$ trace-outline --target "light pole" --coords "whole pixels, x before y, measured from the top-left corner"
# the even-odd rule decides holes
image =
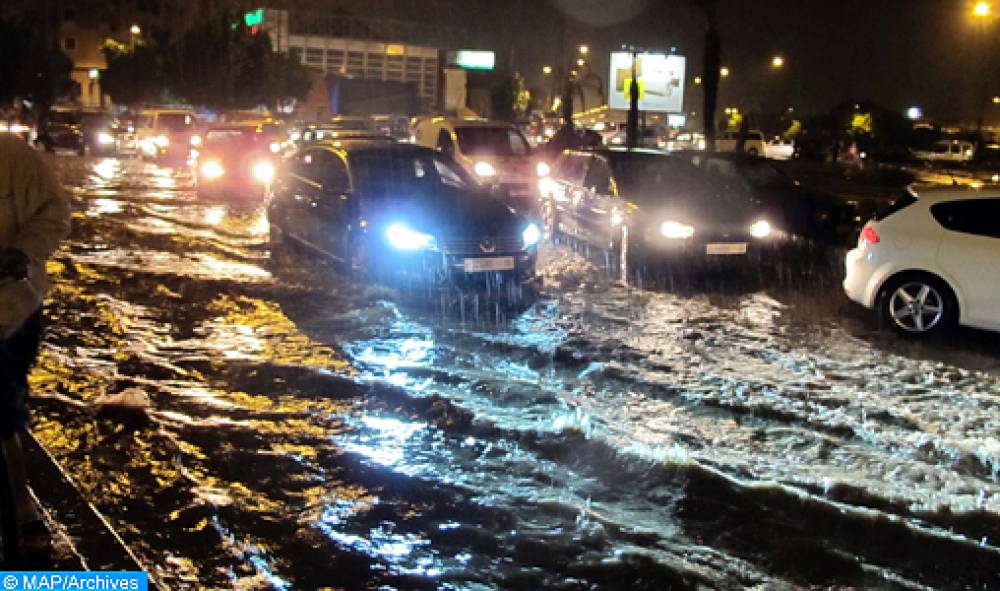
[[[977,96],[978,108],[976,131],[980,141],[982,141],[982,131],[989,92],[988,87],[988,71],[987,56],[990,55],[989,48],[990,39],[988,29],[994,17],[992,2],[981,0],[974,3],[969,14],[979,30],[978,67],[978,72],[981,82],[981,87]]]

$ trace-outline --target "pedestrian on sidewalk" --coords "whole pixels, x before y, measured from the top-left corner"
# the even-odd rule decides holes
[[[0,134],[0,436],[8,464],[25,555],[38,557],[50,551],[51,539],[47,526],[29,495],[19,432],[28,425],[27,399],[28,391],[27,377],[37,355],[42,329],[41,307],[48,285],[46,262],[69,232],[71,215],[69,198],[41,156],[23,141],[9,134]]]

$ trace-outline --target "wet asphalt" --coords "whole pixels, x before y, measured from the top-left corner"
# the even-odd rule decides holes
[[[418,302],[389,288],[355,283],[334,267],[300,252],[270,253],[266,217],[260,199],[203,200],[194,191],[190,169],[127,160],[59,156],[52,161],[74,198],[74,234],[48,268],[54,279],[44,349],[33,376],[35,433],[163,588],[314,589],[995,589],[1000,587],[1000,354],[995,335],[962,329],[934,343],[913,343],[884,332],[842,295],[838,263],[719,273],[687,280],[621,284],[602,268],[600,255],[565,244],[545,244],[538,267],[546,283],[538,299],[502,307],[457,294]]]

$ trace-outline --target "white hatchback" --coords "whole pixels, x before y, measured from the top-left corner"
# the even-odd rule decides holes
[[[950,187],[912,190],[897,200],[890,209],[867,224],[862,230],[857,247],[848,253],[846,259],[847,274],[843,284],[849,298],[870,309],[876,309],[881,320],[901,333],[918,336],[936,333],[956,323],[1000,332],[1000,189],[974,189]]]

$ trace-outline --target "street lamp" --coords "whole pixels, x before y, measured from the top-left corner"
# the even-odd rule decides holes
[[[583,55],[587,55],[589,52],[589,48],[588,46],[584,44],[585,45],[580,45],[578,49],[580,54]]]
[[[906,113],[908,118],[912,120],[917,120],[922,118],[923,114],[921,109],[917,106],[912,106],[908,108]]]
[[[697,75],[694,79],[694,83],[695,85],[699,85],[702,84],[702,77],[698,76]]]
[[[579,58],[576,62],[577,66],[582,67],[584,66],[586,62],[583,58]]]
[[[543,66],[542,71],[544,75],[551,75],[553,70],[551,66],[547,65]]]
[[[972,10],[972,16],[976,18],[987,18],[991,16],[992,11],[992,7],[990,2],[986,1],[979,1],[974,4]]]
[[[992,99],[993,104],[995,104],[1000,105],[1000,96],[994,96]]]
[[[772,58],[771,63],[772,67],[776,69],[780,69],[785,65],[785,61],[783,57],[779,55],[777,55]]]
[[[137,36],[137,35],[141,34],[141,29],[139,25],[137,24],[133,24],[130,29],[130,33]]]
[[[724,66],[720,68],[720,75],[722,78],[726,78],[730,75],[730,71],[728,67]]]

